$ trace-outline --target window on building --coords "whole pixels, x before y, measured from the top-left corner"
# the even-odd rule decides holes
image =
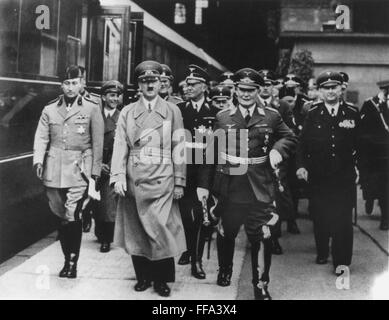
[[[353,15],[353,31],[361,33],[389,33],[389,25],[388,21],[389,13],[389,1],[355,1],[352,9]]]

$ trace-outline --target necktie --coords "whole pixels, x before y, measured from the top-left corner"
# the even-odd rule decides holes
[[[246,113],[245,120],[246,124],[248,124],[251,118],[250,113],[248,109],[246,109]]]
[[[150,102],[148,105],[148,112],[150,113],[152,110]]]
[[[111,114],[109,113],[108,114],[107,112],[106,119],[110,119],[111,118]]]
[[[331,116],[334,117],[335,117],[335,110],[333,107],[331,110]]]

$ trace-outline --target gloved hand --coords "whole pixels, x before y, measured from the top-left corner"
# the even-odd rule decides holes
[[[101,182],[100,177],[96,175],[93,175],[91,176],[92,178],[95,182],[95,190],[98,192],[100,190],[101,186]]]
[[[35,171],[38,178],[41,180],[43,179],[43,165],[40,163],[36,163],[34,166]]]
[[[296,172],[296,173],[298,179],[302,179],[306,181],[308,181],[308,171],[304,168],[299,168]]]
[[[198,187],[196,190],[198,199],[202,203],[204,196],[207,200],[209,196],[209,190],[208,190],[204,188]]]
[[[269,154],[269,158],[271,166],[275,170],[282,161],[282,155],[276,149],[272,149]]]

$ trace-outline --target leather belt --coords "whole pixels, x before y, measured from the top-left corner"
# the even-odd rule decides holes
[[[130,156],[137,157],[150,157],[167,158],[171,158],[171,151],[169,150],[165,150],[160,148],[154,147],[149,147],[145,146],[140,149],[132,149],[130,152]]]
[[[91,145],[77,146],[71,146],[64,144],[58,143],[60,144],[56,143],[55,144],[51,144],[50,148],[55,148],[65,150],[75,151],[79,151],[83,152],[87,150],[92,148],[92,146]]]
[[[231,163],[236,164],[261,164],[267,162],[268,158],[268,156],[256,157],[250,158],[240,157],[229,155],[223,152],[221,152],[221,158]]]

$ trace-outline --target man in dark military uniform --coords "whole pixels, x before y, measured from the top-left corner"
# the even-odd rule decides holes
[[[220,85],[210,90],[210,94],[209,96],[212,102],[212,105],[216,108],[220,110],[226,109],[231,107],[231,91],[229,87],[224,85]]]
[[[359,156],[360,180],[364,197],[366,201],[366,209],[367,213],[371,213],[373,209],[374,199],[378,199],[381,212],[380,230],[389,230],[389,102],[388,98],[389,84],[389,80],[385,80],[377,83],[381,90],[379,94],[366,100],[361,108],[360,135],[360,152]]]
[[[77,263],[80,249],[82,233],[82,226],[80,214],[87,202],[88,194],[88,179],[92,176],[98,187],[102,161],[104,125],[99,106],[88,99],[80,95],[82,73],[77,66],[70,66],[66,70],[62,83],[63,95],[50,103],[43,109],[35,135],[34,146],[34,157],[33,161],[37,175],[43,182],[52,212],[60,218],[59,238],[65,258],[65,264],[59,275],[60,277],[77,278]]]
[[[97,202],[97,204],[94,216],[95,220],[95,233],[98,239],[101,243],[100,251],[104,253],[110,251],[110,245],[113,241],[114,227],[117,204],[117,196],[114,191],[113,187],[109,185],[110,171],[116,125],[120,112],[117,108],[120,104],[123,91],[123,85],[119,82],[115,80],[111,80],[104,83],[101,89],[102,96],[101,97],[103,105],[104,133],[103,156],[101,179],[101,201]]]
[[[298,148],[297,159],[297,177],[308,181],[309,189],[309,208],[313,221],[317,253],[316,264],[326,264],[329,254],[329,241],[332,237],[332,261],[336,272],[338,266],[350,266],[352,258],[353,237],[352,216],[352,210],[355,203],[355,182],[356,178],[355,157],[359,114],[357,109],[340,99],[342,91],[341,86],[343,80],[341,75],[337,72],[328,71],[318,75],[317,84],[324,100],[313,105],[309,111],[301,135],[301,140]]]
[[[219,199],[217,211],[221,213],[221,229],[217,237],[217,242],[219,269],[217,284],[221,286],[229,286],[232,273],[235,239],[243,223],[251,246],[251,251],[254,294],[256,299],[271,299],[267,289],[271,260],[271,244],[269,227],[277,222],[278,216],[275,212],[275,183],[273,170],[294,151],[297,140],[293,133],[282,120],[277,110],[269,107],[263,107],[257,104],[258,87],[263,84],[263,79],[254,69],[245,68],[235,72],[236,89],[238,104],[232,109],[223,110],[218,113],[214,130],[214,139],[207,147],[207,162],[214,157],[211,156],[216,148],[216,165],[210,164],[202,167],[200,171],[198,194],[199,198],[208,197],[210,191]]]
[[[277,172],[280,185],[276,189],[276,201],[277,213],[279,214],[280,218],[273,230],[272,234],[273,250],[273,254],[282,254],[282,248],[278,240],[281,235],[281,220],[287,221],[287,231],[293,234],[298,234],[299,230],[296,221],[296,215],[297,215],[287,177],[288,167],[288,162],[284,160],[277,171]],[[276,100],[273,95],[273,85],[275,82],[275,74],[270,70],[263,69],[258,72],[264,80],[264,84],[260,88],[258,96],[258,101],[260,105],[265,107],[268,106],[277,110],[280,114],[283,120],[288,127],[293,130],[294,129],[293,116],[291,109],[288,103],[282,100]]]
[[[205,279],[206,275],[202,267],[202,257],[205,244],[206,230],[203,225],[203,217],[202,202],[198,200],[196,192],[198,176],[198,172],[203,162],[199,163],[196,162],[196,153],[202,160],[206,145],[202,139],[196,139],[196,136],[205,136],[212,131],[216,115],[219,109],[215,108],[205,94],[209,77],[206,71],[195,65],[189,65],[186,80],[188,88],[188,95],[189,101],[178,105],[182,113],[185,129],[189,131],[190,135],[187,139],[186,143],[187,159],[187,183],[183,197],[180,201],[180,209],[185,230],[187,242],[188,252],[183,255],[178,263],[181,264],[188,264],[191,259],[191,272],[193,276],[199,279]]]
[[[161,97],[167,101],[177,104],[181,102],[183,102],[183,100],[178,97],[171,95],[172,85],[174,77],[173,76],[170,67],[165,64],[161,64],[163,71],[160,77],[161,77],[161,88],[159,94]]]

